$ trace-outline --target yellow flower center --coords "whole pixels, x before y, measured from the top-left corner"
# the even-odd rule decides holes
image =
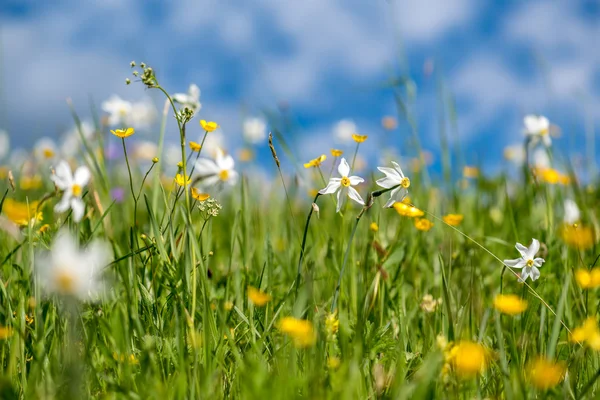
[[[123,107],[119,109],[119,115],[123,117],[127,115],[127,109],[124,107]]]
[[[535,262],[531,259],[528,259],[526,263],[527,267],[532,267],[534,263]]]
[[[548,135],[549,133],[549,129],[547,128],[545,129],[544,129],[540,131],[540,135],[545,136],[543,135]]]
[[[42,152],[43,152],[43,156],[48,159],[53,158],[55,154],[53,150],[49,148],[44,148]]]
[[[227,170],[221,170],[218,175],[219,175],[219,178],[223,181],[227,181],[229,177],[229,171]]]
[[[60,271],[56,277],[56,283],[59,291],[64,294],[68,294],[73,293],[75,284],[74,280],[72,275],[65,271]]]
[[[350,185],[350,181],[348,177],[342,177],[341,181],[341,185],[343,185],[345,187],[349,187]]]
[[[72,192],[74,196],[80,196],[82,192],[82,188],[81,186],[77,184],[73,184],[72,187]]]
[[[401,181],[400,184],[403,188],[407,188],[410,187],[410,179],[408,177],[404,177]]]

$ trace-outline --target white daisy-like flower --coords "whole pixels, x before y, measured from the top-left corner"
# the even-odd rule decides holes
[[[48,137],[41,137],[34,145],[34,154],[37,159],[41,161],[49,161],[53,160],[57,157],[58,151],[57,145],[54,140]]]
[[[108,125],[113,126],[122,126],[129,125],[131,114],[133,107],[132,103],[128,101],[122,100],[118,95],[113,95],[106,101],[102,102],[102,110],[108,113]]]
[[[532,115],[528,115],[524,117],[524,124],[525,128],[524,131],[525,135],[529,136],[534,143],[541,139],[544,144],[548,147],[551,146],[552,142],[550,136],[550,123],[548,119],[543,116]]]
[[[190,109],[195,113],[201,109],[201,104],[199,100],[200,96],[200,91],[199,87],[195,84],[191,84],[188,89],[188,93],[177,93],[172,96],[172,100]]]
[[[540,245],[539,241],[537,239],[533,239],[531,244],[528,248],[518,242],[515,247],[521,255],[521,258],[509,260],[504,260],[505,265],[512,268],[522,269],[519,281],[523,282],[530,276],[533,282],[538,279],[540,275],[539,269],[545,261],[543,258],[535,257],[536,253],[539,251]]]
[[[580,220],[580,210],[576,203],[572,199],[567,199],[564,203],[564,222],[568,224],[574,224]]]
[[[410,179],[404,175],[398,163],[391,161],[394,168],[384,167],[376,167],[387,176],[376,181],[378,185],[386,189],[389,189],[395,187],[392,191],[391,189],[390,198],[384,206],[386,208],[392,207],[395,202],[400,202],[405,198],[408,193],[408,189],[410,185]]]
[[[504,158],[509,161],[515,165],[520,166],[526,161],[526,152],[522,144],[518,143],[513,145],[506,146],[504,149]]]
[[[146,129],[151,126],[156,119],[157,114],[156,109],[153,104],[149,99],[145,99],[145,100],[133,103],[130,115],[130,124],[128,124],[140,129]]]
[[[238,178],[238,174],[234,169],[235,163],[233,158],[229,154],[225,155],[222,149],[217,148],[216,153],[215,160],[204,158],[199,158],[195,165],[195,169],[199,176],[202,177],[202,183],[207,186],[212,186],[221,183],[226,183],[234,186]]]
[[[352,135],[357,132],[357,127],[355,123],[351,120],[347,119],[343,119],[336,123],[333,128],[334,135],[338,141],[343,142],[348,142],[352,141]]]
[[[257,144],[263,142],[267,138],[267,134],[266,130],[267,126],[265,121],[261,118],[254,117],[245,119],[243,125],[243,135],[244,139],[250,143]]]
[[[73,211],[73,220],[78,223],[83,217],[85,209],[85,204],[82,199],[83,189],[88,183],[91,177],[91,171],[85,166],[80,166],[73,174],[69,164],[65,161],[61,161],[56,168],[54,173],[51,177],[57,188],[63,191],[63,196],[60,202],[56,204],[54,209],[56,213],[61,213],[67,211],[70,207]]]
[[[49,252],[38,253],[36,260],[36,275],[43,291],[47,295],[57,294],[85,300],[93,299],[101,289],[103,284],[101,275],[102,269],[111,261],[111,254],[109,246],[105,242],[94,241],[84,250],[79,249],[73,236],[68,231],[64,230],[59,232]]]
[[[327,186],[319,191],[320,195],[337,193],[337,207],[336,212],[339,212],[347,196],[359,204],[364,205],[365,203],[357,191],[352,187],[365,181],[363,178],[356,176],[349,176],[350,172],[350,168],[345,158],[342,158],[338,167],[339,178],[335,177],[330,178],[330,180]]]
[[[6,131],[0,129],[0,160],[5,158],[9,153],[10,147],[10,137]]]

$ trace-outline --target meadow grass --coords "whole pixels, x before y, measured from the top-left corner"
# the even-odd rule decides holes
[[[110,130],[100,123],[92,140],[81,135],[83,152],[73,165],[87,165],[93,176],[81,194],[86,211],[82,218],[74,218],[73,211],[54,213],[53,208],[63,194],[48,164],[32,162],[41,183],[32,189],[21,189],[28,168],[16,166],[0,188],[4,215],[0,237],[0,361],[2,368],[0,398],[129,398],[133,399],[234,398],[263,399],[326,398],[596,398],[600,373],[600,335],[595,320],[586,318],[596,316],[600,299],[595,289],[600,283],[595,273],[598,189],[580,183],[574,174],[556,177],[546,170],[534,175],[526,162],[522,176],[504,173],[490,178],[467,169],[466,177],[436,185],[424,166],[410,174],[409,200],[394,208],[383,208],[390,193],[375,184],[382,174],[373,168],[357,188],[367,203],[364,207],[350,201],[337,213],[335,195],[318,195],[341,158],[335,155],[308,165],[312,179],[303,187],[278,161],[286,156],[284,135],[279,131],[270,142],[273,158],[264,162],[274,171],[269,185],[243,173],[235,186],[207,188],[208,198],[188,190],[207,179],[194,165],[197,159],[210,156],[190,150],[185,128],[200,118],[169,100],[161,124],[160,149],[164,140],[166,119],[176,117],[182,146],[178,183],[169,175],[165,180],[162,155],[148,163],[132,162],[126,151],[131,137],[121,137],[127,171],[110,165],[101,152]],[[98,268],[105,283],[94,293],[76,294],[74,277],[56,275],[62,263],[74,262],[65,249],[53,247],[60,232],[70,231],[80,249],[100,240],[110,245],[110,260]],[[517,257],[516,241],[528,246],[534,237],[542,243],[537,256],[545,259],[539,280],[519,282],[516,269],[508,268],[503,260]],[[563,203],[572,197],[582,210],[576,225],[563,223]],[[149,88],[165,92],[145,65],[140,79]],[[117,186],[126,188],[123,201],[111,199],[110,190]],[[15,218],[15,200],[25,204],[25,218]],[[359,142],[343,155],[350,161],[360,152]],[[55,266],[54,275],[39,275],[47,263]],[[517,295],[503,304],[497,294]]]

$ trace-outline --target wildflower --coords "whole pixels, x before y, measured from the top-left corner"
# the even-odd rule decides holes
[[[1,326],[0,327],[0,340],[2,340],[10,338],[13,334],[13,329],[9,327]]]
[[[201,202],[207,200],[210,196],[210,195],[206,193],[202,193],[196,188],[192,188],[191,192],[192,198],[194,198],[196,200]]]
[[[589,249],[593,247],[595,242],[596,242],[595,233],[592,227],[581,225],[563,225],[560,230],[560,236],[565,243],[569,246],[575,248],[583,250]]]
[[[521,258],[509,260],[509,259],[503,261],[505,265],[512,268],[522,269],[519,281],[523,282],[530,276],[533,282],[538,279],[540,275],[539,269],[545,261],[543,258],[534,258],[540,247],[540,242],[536,239],[532,239],[532,242],[529,248],[526,247],[519,243],[516,244],[516,249],[521,253]]]
[[[369,227],[369,229],[373,232],[378,232],[379,228],[376,222],[372,222]]]
[[[528,372],[528,379],[531,384],[538,389],[543,390],[547,390],[554,387],[560,383],[563,379],[566,371],[566,366],[562,363],[557,363],[544,357],[539,357],[525,367]]]
[[[338,168],[338,173],[340,174],[340,178],[331,178],[327,186],[319,191],[320,195],[337,193],[337,207],[336,212],[339,212],[345,200],[346,195],[359,204],[364,205],[364,201],[355,189],[351,187],[363,182],[365,182],[363,178],[356,176],[349,176],[350,172],[350,168],[345,158],[342,158]]]
[[[499,293],[494,300],[494,307],[499,311],[505,314],[510,315],[517,315],[523,312],[527,309],[528,303],[524,300],[517,296],[513,294],[509,294],[505,295]]]
[[[184,176],[184,175],[177,173],[174,179],[178,186],[186,186],[190,184],[191,182],[191,178],[187,175]]]
[[[9,220],[18,225],[25,226],[31,223],[42,220],[42,213],[37,211],[37,209],[39,202],[35,201],[28,204],[16,201],[7,197],[3,202],[2,210]]]
[[[199,152],[201,149],[201,144],[193,141],[190,141],[189,143],[190,149],[194,152]]]
[[[110,196],[117,204],[123,202],[125,198],[125,192],[124,188],[120,187],[116,187],[110,190]]]
[[[488,355],[485,347],[478,343],[467,341],[461,341],[451,347],[448,357],[448,361],[456,373],[463,378],[471,378],[483,372],[487,366],[488,360]]]
[[[284,317],[279,323],[279,330],[292,338],[296,347],[301,348],[309,347],[315,344],[316,340],[316,334],[312,322],[292,317]]]
[[[334,157],[338,157],[342,155],[343,153],[343,151],[339,149],[331,149],[330,151],[332,156]]]
[[[341,362],[341,360],[337,357],[329,357],[327,360],[327,367],[334,370],[338,368],[340,366]]]
[[[203,129],[207,132],[212,132],[216,130],[219,126],[216,122],[203,120],[200,120],[200,124]]]
[[[172,96],[173,101],[178,103],[190,109],[194,114],[201,109],[201,104],[199,100],[200,96],[200,90],[198,86],[194,84],[191,84],[188,89],[188,93],[177,93]]]
[[[440,298],[436,299],[435,300],[431,294],[427,294],[425,295],[424,295],[422,300],[420,304],[420,308],[427,313],[431,313],[435,311],[438,305],[442,304],[442,299]]]
[[[575,279],[579,286],[583,289],[587,289],[596,288],[600,287],[600,268],[594,268],[590,271],[582,268],[575,271]]]
[[[117,361],[123,362],[127,361],[130,365],[139,364],[139,362],[137,358],[136,358],[134,354],[130,354],[129,356],[125,356],[124,354],[118,354],[115,352],[113,352],[113,358]]]
[[[424,212],[413,206],[405,203],[403,202],[397,202],[393,204],[393,207],[400,215],[410,217],[419,217],[424,215]]]
[[[60,231],[57,236],[48,255],[40,253],[36,259],[36,273],[43,290],[48,295],[54,293],[67,296],[72,296],[84,300],[89,298],[99,291],[102,285],[101,276],[102,268],[107,264],[110,258],[109,248],[103,243],[95,241],[86,250],[80,250],[77,246],[75,238],[67,231]]]
[[[239,151],[238,156],[239,160],[243,162],[247,162],[252,161],[253,157],[254,159],[254,154],[252,150],[250,149],[244,148]]]
[[[463,177],[466,178],[478,178],[480,173],[479,168],[472,166],[464,166],[463,169]]]
[[[267,138],[267,134],[266,130],[267,126],[265,121],[260,118],[254,117],[245,119],[243,123],[243,136],[246,141],[253,144],[257,144],[263,142]]]
[[[320,166],[323,161],[325,161],[327,155],[323,154],[322,155],[316,158],[311,160],[307,163],[304,164],[304,167],[308,169],[308,168]]]
[[[526,159],[526,152],[522,144],[517,144],[505,147],[503,154],[505,159],[509,161],[518,166],[522,165]]]
[[[131,128],[121,129],[111,130],[111,133],[116,136],[120,138],[125,138],[130,136],[134,134],[135,133],[134,129],[130,127]]]
[[[133,107],[132,103],[121,99],[118,95],[113,95],[106,101],[102,103],[102,109],[109,114],[108,117],[108,125],[113,126],[124,124],[127,124],[129,121]]]
[[[236,183],[239,174],[233,169],[235,164],[233,158],[229,155],[224,155],[223,151],[218,147],[214,161],[204,158],[200,158],[196,163],[196,169],[199,174],[203,175],[204,183],[209,186],[214,185],[220,182],[232,185]]]
[[[32,190],[39,189],[43,187],[43,181],[41,176],[39,175],[36,175],[32,176],[22,176],[19,182],[19,185],[22,190]]]
[[[368,136],[369,135],[364,135],[352,134],[352,139],[357,143],[362,143],[367,140]]]
[[[434,225],[432,222],[425,218],[418,218],[414,220],[414,224],[415,226],[418,230],[426,232],[430,230]]]
[[[51,177],[57,188],[63,191],[63,196],[60,202],[56,204],[54,209],[58,214],[67,211],[70,207],[73,211],[73,220],[78,223],[84,215],[85,204],[82,199],[83,189],[88,183],[91,177],[89,169],[85,166],[80,166],[73,174],[69,165],[66,161],[61,161],[56,168],[55,172]]]
[[[347,142],[352,138],[352,134],[358,129],[353,121],[348,119],[344,119],[336,123],[333,128],[334,135],[339,141],[343,142]]]
[[[332,336],[336,335],[339,329],[339,320],[337,317],[337,311],[332,313],[328,313],[325,320],[325,325],[326,331],[328,335]]]
[[[459,214],[448,214],[442,217],[443,221],[449,225],[453,226],[457,226],[461,223],[463,219],[463,215]]]
[[[549,121],[546,117],[542,116],[531,115],[527,115],[524,119],[524,126],[525,124],[524,134],[528,136],[534,143],[541,139],[543,141],[544,145],[548,147],[551,146],[551,139],[549,134],[550,130],[550,125]]]
[[[261,290],[251,286],[248,286],[248,297],[249,299],[254,305],[258,307],[262,307],[268,303],[272,298],[272,296],[262,291]]]
[[[390,199],[383,207],[390,208],[397,202],[401,202],[408,193],[408,189],[410,186],[410,179],[404,175],[398,163],[392,161],[393,168],[385,167],[378,167],[376,168],[387,176],[376,181],[378,185],[386,189],[394,188],[390,194]]]
[[[569,340],[572,342],[581,343],[585,343],[589,347],[594,350],[600,350],[600,330],[598,327],[597,322],[595,317],[589,317],[584,322],[582,326],[574,328],[569,336]]]
[[[391,116],[386,116],[382,118],[381,123],[384,129],[389,130],[393,130],[397,128],[398,124],[398,123],[395,117]]]
[[[34,146],[34,153],[36,157],[40,160],[50,160],[54,159],[58,151],[57,147],[53,139],[46,137],[42,137],[44,138],[39,139]]]
[[[558,184],[567,185],[570,181],[570,177],[561,173],[553,168],[549,168],[535,167],[533,171],[534,176],[543,182],[553,185]]]
[[[570,199],[566,199],[564,203],[564,222],[571,225],[579,221],[580,217],[580,212],[579,208],[575,202]]]
[[[48,224],[44,224],[38,229],[38,233],[40,234],[44,234],[45,233],[50,229],[50,225]]]

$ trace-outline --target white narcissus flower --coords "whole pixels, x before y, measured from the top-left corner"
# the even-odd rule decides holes
[[[335,124],[333,128],[334,135],[338,141],[345,142],[350,142],[352,139],[352,135],[357,132],[357,126],[353,121],[348,119],[344,119]]]
[[[543,258],[535,258],[536,253],[539,251],[540,245],[539,241],[536,239],[532,239],[532,243],[528,248],[518,242],[515,247],[521,253],[521,258],[509,260],[504,260],[505,265],[512,268],[522,269],[519,281],[523,282],[530,276],[533,282],[538,279],[540,275],[539,269],[545,261]]]
[[[34,154],[37,159],[42,161],[46,161],[55,159],[57,155],[58,151],[56,143],[51,138],[47,137],[42,137],[35,143],[34,148]]]
[[[333,177],[330,180],[327,186],[319,191],[320,195],[337,193],[337,207],[336,212],[339,212],[347,196],[359,204],[364,205],[365,203],[359,194],[352,186],[358,185],[360,183],[364,182],[363,178],[356,176],[349,176],[350,172],[350,168],[345,158],[342,158],[338,167],[339,178]]]
[[[54,211],[60,213],[67,211],[70,207],[73,211],[73,220],[78,223],[83,217],[85,209],[85,204],[82,199],[83,189],[88,183],[91,177],[89,169],[85,166],[80,166],[73,174],[69,165],[66,161],[61,161],[56,168],[54,173],[51,177],[57,188],[63,191],[63,196],[60,202],[56,204]]]
[[[250,143],[255,144],[262,142],[267,138],[267,134],[266,130],[267,126],[265,121],[261,118],[254,117],[245,119],[243,125],[243,133],[244,139]]]
[[[122,100],[118,95],[113,95],[106,101],[102,102],[102,110],[109,114],[108,117],[108,125],[113,126],[123,126],[129,124],[133,107],[132,103],[128,101]]]
[[[73,236],[68,231],[64,230],[58,233],[49,253],[38,253],[36,260],[36,270],[37,280],[46,295],[56,294],[73,297],[82,300],[92,299],[102,289],[102,281],[101,276],[102,268],[106,266],[111,258],[110,247],[104,242],[94,241],[84,250],[79,249]]]
[[[524,127],[525,125],[524,133],[531,138],[532,141],[537,142],[540,138],[547,147],[551,146],[550,129],[550,125],[549,121],[546,117],[542,116],[531,115],[527,115],[524,119]]]
[[[172,96],[173,101],[178,103],[191,109],[194,113],[198,112],[201,108],[201,104],[199,100],[200,96],[200,90],[198,86],[194,84],[191,84],[188,89],[188,93],[177,93]]]
[[[410,185],[410,179],[404,175],[398,163],[391,161],[394,168],[384,167],[376,167],[387,176],[376,181],[378,185],[386,189],[397,187],[391,191],[390,198],[384,206],[387,208],[392,207],[395,202],[400,202],[405,198],[408,193],[408,188]]]
[[[215,185],[219,183],[226,183],[233,186],[237,181],[238,177],[238,173],[234,169],[235,162],[231,155],[225,155],[222,149],[218,148],[217,147],[215,160],[204,158],[199,158],[195,165],[195,169],[202,178],[202,183],[208,186]]]
[[[574,224],[580,220],[580,210],[576,203],[572,199],[567,199],[564,203],[564,222],[568,224]]]

